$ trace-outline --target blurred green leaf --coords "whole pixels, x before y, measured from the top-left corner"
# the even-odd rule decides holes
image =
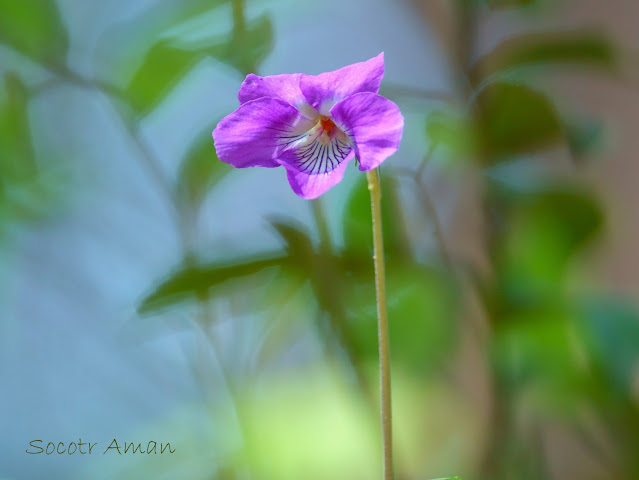
[[[126,93],[135,109],[142,113],[146,113],[160,102],[164,97],[193,66],[206,55],[206,51],[198,50],[186,50],[172,46],[168,41],[162,41],[151,48],[137,72],[126,89]]]
[[[228,16],[222,7],[216,11],[222,4],[228,4],[231,0],[182,0],[178,2],[163,0],[153,2],[117,21],[100,36],[95,47],[94,62],[96,76],[123,89],[130,83],[132,77],[137,74],[145,58],[153,47],[163,42],[167,45],[176,49],[187,51],[196,51],[205,49],[221,41],[224,37],[220,35],[201,44],[181,41],[193,34],[199,35],[198,29],[208,31],[214,29],[206,23],[207,18],[214,18],[219,15]]]
[[[616,52],[609,39],[602,33],[590,31],[569,31],[567,32],[549,32],[525,34],[510,38],[504,41],[488,54],[478,60],[472,71],[471,78],[485,78],[497,72],[517,67],[554,64],[559,65],[578,65],[598,68],[610,71],[616,67]]]
[[[403,367],[420,373],[444,360],[449,352],[454,338],[455,327],[456,297],[452,280],[439,272],[422,267],[389,265],[387,273],[387,303],[390,327],[391,348],[393,361]],[[368,283],[355,280],[344,287],[348,289],[347,314],[358,358],[374,362],[378,356],[377,335],[377,315],[375,289],[372,277]]]
[[[232,170],[231,166],[219,160],[216,153],[213,142],[210,135],[212,128],[201,135],[197,137],[180,168],[177,184],[179,193],[191,206],[198,207],[212,187],[228,173]]]
[[[498,8],[513,7],[524,7],[531,6],[537,4],[541,0],[484,0],[487,6],[494,9]]]
[[[209,34],[202,38],[189,40],[181,37],[189,34],[189,22],[186,22],[177,28],[172,30],[173,35],[171,37],[174,44],[188,50],[199,50],[206,51],[206,54],[227,63],[244,74],[255,73],[259,65],[272,50],[274,43],[272,22],[269,15],[265,13],[254,19],[248,19],[243,2],[232,1],[232,28],[230,35],[218,33]]]
[[[28,93],[20,78],[12,74],[5,74],[4,82],[7,92],[6,100],[0,104],[0,225],[5,225],[38,219],[51,208],[54,199],[61,195],[62,178],[53,170],[44,170],[37,165],[33,148],[28,115]]]
[[[362,254],[367,256],[372,255],[373,249],[371,210],[371,202],[366,180],[363,176],[358,179],[347,201],[342,221],[343,223],[343,233],[346,252],[358,252],[358,256]],[[383,222],[386,229],[387,227],[386,222]]]
[[[574,408],[575,398],[580,398],[590,389],[592,384],[587,370],[583,362],[583,354],[577,335],[566,310],[559,303],[535,307],[526,307],[510,314],[499,324],[492,352],[499,378],[506,382],[507,388],[526,394],[541,405],[567,411]]]
[[[604,299],[590,298],[582,301],[579,307],[581,326],[594,361],[603,375],[608,387],[612,386],[616,391],[631,395],[633,390],[639,361],[639,314],[635,307],[623,301]]]
[[[447,110],[438,110],[430,113],[426,120],[426,135],[429,141],[433,144],[444,147],[448,152],[454,156],[466,156],[472,154],[476,151],[478,142],[477,135],[470,120],[464,115],[458,112]]]
[[[226,62],[245,74],[255,72],[259,64],[273,48],[273,30],[270,18],[266,13],[237,32],[236,28],[230,39],[220,41],[216,40],[190,47],[183,45],[178,46],[174,39],[163,40],[156,44],[148,51],[142,64],[137,70],[126,90],[134,108],[141,113],[147,113],[161,101],[190,69],[207,56]]]
[[[296,265],[303,269],[309,268],[311,258],[314,254],[314,250],[311,238],[306,230],[300,225],[289,219],[290,220],[271,220],[271,224],[285,242],[290,256],[296,258]]]
[[[227,62],[236,68],[245,75],[256,72],[258,66],[266,57],[271,51],[274,45],[274,35],[272,22],[269,15],[263,14],[254,21],[249,23],[245,29],[239,28],[236,22],[231,41],[217,55],[220,59]]]
[[[563,125],[553,104],[545,95],[527,86],[499,82],[488,86],[481,91],[477,98],[477,127],[481,136],[480,140],[484,158],[488,165],[511,156],[544,148],[558,141],[563,136]]]
[[[572,189],[567,186],[559,187],[536,194],[511,196],[507,224],[502,242],[496,247],[502,291],[509,296],[510,300],[525,304],[540,295],[555,295],[560,293],[557,289],[564,276],[567,262],[576,251],[599,230],[603,222],[603,213],[596,199],[589,193]]]
[[[64,188],[66,179],[62,171],[44,170],[33,171],[30,176],[10,179],[5,178],[0,181],[0,231],[7,226],[40,220],[57,206],[65,193]]]
[[[0,0],[0,41],[9,45],[24,54],[37,61],[44,62],[64,62],[68,46],[68,37],[61,17],[54,0]]]
[[[190,260],[180,267],[164,281],[150,294],[143,299],[138,308],[138,314],[147,314],[183,301],[208,297],[212,288],[229,280],[254,275],[267,269],[280,266],[286,262],[288,257],[279,253],[268,254],[244,259],[239,259],[234,263],[217,263],[206,265],[192,265]]]
[[[2,153],[0,160],[2,167],[3,177],[10,176],[19,176],[24,172],[30,172],[34,167],[34,154],[31,139],[28,116],[28,92],[21,79],[13,74],[9,73],[4,76],[4,83],[7,93],[6,101],[0,105],[0,148]]]
[[[362,258],[361,257],[371,258],[373,253],[373,241],[370,193],[365,175],[360,175],[358,180],[349,197],[345,208],[342,221],[344,241],[344,257]],[[401,207],[397,196],[395,179],[385,171],[381,173],[382,193],[382,218],[385,253],[389,259],[410,257],[410,248],[405,234],[404,221],[401,214]]]

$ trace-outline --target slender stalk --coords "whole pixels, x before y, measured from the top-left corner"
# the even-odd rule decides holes
[[[371,199],[374,247],[374,258],[378,320],[378,331],[381,399],[381,414],[384,458],[384,480],[393,480],[392,429],[391,388],[389,334],[387,314],[382,227],[381,200],[381,188],[378,169],[367,172],[368,187],[371,195]]]

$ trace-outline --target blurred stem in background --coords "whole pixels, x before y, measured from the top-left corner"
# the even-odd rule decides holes
[[[503,478],[509,473],[503,469],[503,457],[508,455],[508,446],[518,442],[511,428],[512,407],[513,403],[512,393],[500,378],[498,369],[493,369],[493,373],[489,381],[492,392],[492,420],[489,428],[487,441],[479,468],[479,479]],[[476,97],[480,88],[474,89],[473,86],[480,83],[477,78],[477,70],[472,68],[477,38],[478,8],[474,1],[457,0],[456,9],[457,13],[456,48],[454,55],[458,92],[467,103],[469,116],[476,117],[476,122],[481,122],[476,111]],[[519,455],[534,460],[529,463],[537,465],[540,474],[539,479],[547,478],[547,474],[541,474],[543,464],[541,451],[538,451],[539,443],[533,443],[526,454]],[[491,209],[484,198],[484,218],[487,224],[488,244],[494,243],[495,230],[489,213]],[[483,152],[478,150],[474,152],[476,162],[482,165],[489,163],[482,158]],[[496,325],[495,312],[486,310],[490,325]],[[498,264],[491,267],[497,270]]]
[[[374,246],[374,257],[378,326],[380,381],[381,409],[384,461],[384,480],[393,480],[392,421],[390,356],[388,318],[387,317],[386,294],[382,225],[381,194],[381,183],[379,179],[379,168],[367,172],[368,188],[370,192]]]

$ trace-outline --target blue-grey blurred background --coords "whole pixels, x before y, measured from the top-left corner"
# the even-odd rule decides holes
[[[246,74],[319,73],[385,53],[386,70],[381,93],[399,105],[407,121],[400,151],[381,166],[392,350],[397,479],[424,479],[459,475],[464,479],[602,479],[639,477],[639,219],[637,211],[639,92],[638,3],[628,0],[351,0],[315,2],[284,0],[0,0],[0,479],[368,479],[381,477],[381,447],[377,413],[376,326],[369,202],[364,175],[351,165],[343,181],[316,202],[295,197],[281,168],[234,170],[216,158],[210,132],[221,118],[238,107],[237,91]],[[91,454],[28,454],[32,440],[98,443]],[[112,441],[171,443],[174,454],[102,454]]]

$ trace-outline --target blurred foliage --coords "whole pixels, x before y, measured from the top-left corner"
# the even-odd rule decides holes
[[[569,140],[576,156],[584,155],[595,144],[591,138],[585,136],[594,132],[585,126],[567,126],[550,99],[542,93],[526,85],[510,83],[501,81],[489,84],[477,92],[472,109],[466,113],[461,113],[451,109],[434,111],[426,118],[426,134],[431,143],[444,146],[450,155],[456,158],[474,155],[483,162],[484,166],[489,166],[497,162],[508,160],[518,155],[534,153]],[[567,129],[571,135],[567,140]]]
[[[500,221],[504,222],[503,229],[494,246],[495,261],[499,268],[498,273],[503,282],[499,287],[501,296],[518,301],[526,302],[525,298],[518,296],[538,292],[550,294],[555,293],[559,294],[569,260],[582,245],[597,232],[602,222],[602,213],[592,196],[581,192],[571,192],[569,186],[557,185],[554,189],[533,194],[528,193],[518,197],[509,195],[505,213]]]
[[[482,89],[476,101],[476,112],[475,116],[479,133],[481,151],[479,156],[488,164],[515,155],[534,151],[554,143],[562,137],[561,124],[554,106],[544,95],[526,86],[503,83],[494,83]],[[525,111],[525,115],[520,114]]]
[[[371,205],[370,196],[366,179],[362,175],[357,181],[347,201],[342,221],[345,257],[358,258],[367,263],[373,252]],[[390,257],[389,263],[396,261],[404,261],[410,258],[410,247],[402,213],[402,207],[398,200],[397,183],[393,177],[383,174],[381,179],[384,198],[382,209],[383,232],[385,249]]]
[[[539,3],[539,0],[478,0],[484,3],[491,8],[517,7],[523,7],[535,5],[537,3]]]
[[[177,189],[180,197],[184,199],[188,205],[194,208],[200,206],[206,195],[224,176],[232,170],[231,166],[218,160],[215,150],[211,151],[211,140],[208,135],[214,128],[207,128],[197,139],[192,145],[180,167],[177,179]]]
[[[407,265],[403,266],[390,267],[387,274],[388,316],[394,320],[390,326],[391,348],[394,363],[421,376],[426,368],[438,370],[448,360],[448,356],[453,347],[456,329],[454,322],[450,321],[454,316],[458,299],[454,293],[452,281],[440,273],[424,267]],[[355,355],[361,360],[375,363],[378,356],[377,323],[377,315],[375,293],[368,282],[360,281],[346,286],[348,300],[347,317],[353,333]]]
[[[241,23],[235,21],[232,39],[221,48],[218,56],[221,60],[226,61],[232,66],[238,69],[241,73],[246,75],[257,70],[257,66],[261,63],[272,50],[274,43],[272,22],[269,16],[265,14],[259,17],[254,21],[249,23],[246,27],[240,27]]]
[[[145,58],[143,63],[131,81],[126,91],[126,95],[137,110],[147,112],[159,102],[197,62],[205,57],[205,52],[191,51],[173,47],[166,41],[162,41],[152,47]]]
[[[451,108],[446,110],[434,110],[427,115],[425,129],[426,135],[431,144],[445,149],[447,154],[456,159],[461,159],[465,158],[476,150],[479,141],[478,134],[472,126],[468,117],[464,112],[460,112]]]
[[[632,397],[637,367],[639,363],[639,314],[634,306],[620,300],[601,298],[587,298],[577,304],[577,317],[580,322],[578,326],[582,332],[585,344],[591,354],[590,358],[592,371],[596,374],[598,380],[606,383],[604,390],[613,396]]]
[[[553,65],[565,68],[569,66],[580,66],[599,69],[609,73],[613,72],[617,66],[617,52],[607,37],[600,32],[575,30],[569,31],[521,34],[507,39],[498,44],[492,51],[479,59],[470,71],[470,78],[490,77],[490,75],[504,73],[515,68],[547,66]]]
[[[490,275],[473,273],[490,326],[491,339],[487,347],[490,359],[494,413],[479,478],[549,478],[544,448],[537,434],[551,418],[568,424],[579,443],[592,446],[597,434],[580,424],[586,411],[608,424],[603,429],[615,439],[615,430],[625,432],[613,448],[617,449],[617,460],[597,453],[598,460],[611,471],[632,478],[637,475],[637,463],[629,452],[638,447],[639,407],[633,391],[639,357],[638,318],[635,307],[621,306],[615,302],[601,303],[572,294],[567,283],[568,275],[579,254],[597,238],[605,222],[605,214],[595,193],[575,175],[569,182],[541,160],[548,149],[563,145],[577,167],[583,166],[583,159],[599,146],[603,135],[601,123],[595,119],[579,120],[559,110],[552,98],[534,88],[534,77],[513,75],[514,70],[535,66],[586,67],[595,72],[617,75],[618,53],[605,35],[590,31],[527,33],[509,38],[472,64],[460,66],[474,86],[465,92],[470,106],[466,115],[444,110],[427,118],[426,132],[430,141],[444,146],[448,155],[473,158],[484,171],[483,204]],[[462,11],[476,22],[477,7],[461,1]],[[522,414],[535,426],[526,430],[521,428]],[[620,417],[629,423],[621,427]],[[473,47],[471,37],[465,47]]]
[[[63,62],[68,48],[68,38],[65,27],[54,0],[0,0],[0,41],[14,48],[23,54],[38,62]]]
[[[592,190],[578,180],[560,179],[539,161],[549,149],[564,146],[577,167],[603,142],[604,130],[598,119],[583,119],[559,109],[552,98],[535,86],[534,78],[512,74],[529,67],[582,67],[615,75],[619,66],[617,53],[606,37],[594,31],[575,30],[523,34],[507,39],[472,64],[462,66],[472,86],[463,92],[466,108],[450,107],[429,112],[425,133],[431,144],[467,165],[473,160],[483,171],[482,204],[486,229],[490,275],[470,270],[488,320],[491,341],[486,345],[494,408],[483,458],[477,459],[476,478],[547,478],[541,448],[522,448],[534,440],[516,427],[516,412],[525,407],[534,418],[562,418],[584,442],[591,442],[589,431],[578,428],[581,416],[575,404],[602,414],[618,408],[621,416],[609,418],[611,431],[621,430],[626,471],[637,471],[628,454],[639,431],[619,423],[619,418],[635,419],[639,414],[632,398],[638,359],[637,314],[634,308],[573,296],[565,284],[578,255],[595,240],[605,224],[604,212]],[[373,282],[370,201],[365,179],[359,178],[345,206],[342,221],[343,244],[330,244],[320,206],[313,211],[320,230],[319,243],[305,227],[287,219],[270,219],[283,243],[279,252],[264,252],[252,259],[238,258],[225,264],[199,265],[190,257],[140,304],[141,314],[190,300],[214,298],[219,285],[234,285],[240,291],[252,284],[241,278],[262,278],[283,292],[281,301],[309,287],[315,302],[308,309],[315,312],[317,332],[330,353],[336,345],[343,352],[368,403],[374,395],[368,367],[377,359],[376,309]],[[418,379],[444,371],[455,354],[459,339],[460,284],[458,274],[419,262],[394,174],[385,168],[383,176],[383,209],[392,354],[395,375]],[[345,413],[339,427],[331,427],[342,408],[322,396],[331,389],[326,387],[302,401],[282,386],[276,386],[275,410],[264,397],[257,404],[257,415],[244,417],[260,431],[271,431],[277,440],[266,444],[247,431],[245,452],[261,478],[298,478],[304,471],[324,472],[317,477],[341,476],[354,464],[342,465],[335,474],[327,470],[339,466],[338,453],[317,454],[328,446],[342,453],[349,450],[330,439],[355,417]],[[213,55],[245,73],[254,69],[268,49],[260,50],[244,20],[236,18],[228,42],[202,47],[201,52],[156,44],[128,88],[146,95],[141,109],[151,108],[200,55]],[[210,187],[225,173],[209,166],[205,144],[192,149],[182,168],[178,187],[190,204],[197,207]],[[498,1],[476,2],[458,0],[470,19],[485,5],[490,8],[533,6],[535,1]],[[418,429],[408,424],[397,440],[404,452],[420,455]],[[155,83],[156,91],[143,83],[154,80],[153,68],[163,69],[165,54],[174,67],[161,73],[169,76]],[[270,46],[273,28],[266,17],[253,28]],[[335,416],[323,417],[321,412],[296,414],[300,404],[316,409],[318,404],[328,405]],[[310,430],[316,433],[317,444],[305,445],[289,441]],[[401,468],[419,477],[425,466],[412,458]],[[311,467],[316,460],[328,457],[336,460]],[[346,476],[356,477],[364,471],[358,468]],[[233,478],[229,467],[221,478]],[[277,273],[263,278],[265,268]]]
[[[203,45],[197,45],[198,48],[187,48],[183,46],[175,46],[171,39],[161,40],[150,49],[126,89],[126,95],[135,109],[142,113],[147,113],[158,104],[197,63],[208,57],[214,57],[226,62],[245,74],[255,71],[256,67],[272,49],[273,43],[272,23],[268,15],[263,15],[239,31],[235,30],[230,39]]]
[[[460,257],[444,263],[421,251],[411,223],[420,220],[436,225],[437,218],[418,219],[401,193],[391,162],[382,173],[384,229],[400,478],[426,478],[455,470],[480,480],[549,478],[547,452],[540,431],[553,421],[566,427],[580,445],[591,446],[605,438],[607,455],[594,448],[593,456],[619,478],[639,478],[639,410],[637,388],[639,357],[639,315],[636,304],[598,291],[576,291],[569,278],[585,253],[598,245],[608,213],[580,170],[604,142],[606,132],[602,120],[564,111],[536,80],[552,68],[619,76],[622,55],[605,34],[589,29],[520,33],[503,40],[483,56],[475,57],[479,21],[502,8],[525,11],[555,2],[531,0],[457,0],[460,53],[453,68],[463,78],[455,95],[462,101],[426,112],[425,135],[431,146],[460,162],[461,169],[479,173],[479,203],[487,266],[479,270]],[[242,313],[261,314],[275,325],[286,308],[296,304],[275,335],[271,329],[251,352],[262,370],[288,354],[291,346],[281,340],[301,315],[312,319],[313,332],[338,373],[281,370],[288,378],[265,377],[232,379],[226,383],[233,406],[214,405],[212,421],[234,445],[214,445],[220,457],[211,462],[201,444],[178,462],[194,478],[371,478],[378,470],[376,385],[371,373],[378,354],[369,191],[362,175],[351,190],[340,221],[342,242],[332,240],[318,200],[313,213],[320,234],[288,217],[267,219],[282,243],[279,249],[213,262],[199,260],[210,255],[185,245],[182,261],[153,284],[137,310],[142,316],[190,306],[202,311],[199,324],[209,330],[217,320],[205,310],[211,301],[239,302]],[[138,120],[155,111],[198,64],[213,58],[244,74],[257,71],[274,46],[274,25],[268,13],[248,18],[243,0],[158,0],[120,23],[98,40],[95,78],[86,78],[66,66],[69,36],[55,0],[0,0],[0,42],[48,71],[55,81],[94,89],[125,108],[117,112],[138,145]],[[30,101],[52,82],[34,86],[6,67],[0,97],[0,228],[43,217],[60,193],[60,180],[37,159],[29,112]],[[205,125],[187,149],[167,192],[175,204],[184,236],[194,235],[202,202],[231,168],[217,159],[210,136],[213,125]],[[477,415],[450,372],[463,357],[463,339],[478,337],[465,321],[467,290],[473,287],[480,298],[487,336],[480,346],[486,359],[485,386],[491,415]],[[185,38],[209,15],[227,15],[228,32]],[[549,151],[568,154],[576,171],[561,176],[544,161]],[[164,464],[156,469],[131,466],[150,478],[178,470]],[[596,418],[599,430],[590,428],[583,417]],[[207,422],[204,445],[214,444]],[[181,438],[193,440],[193,432],[181,432]],[[244,388],[233,398],[236,383]],[[427,215],[437,215],[433,208],[424,208]]]
[[[30,170],[34,165],[34,153],[31,141],[27,107],[28,99],[28,92],[20,78],[12,74],[6,74],[4,80],[7,95],[1,107],[0,114],[0,145],[2,152],[3,177],[23,177],[22,170]]]
[[[29,95],[26,87],[18,77],[8,72],[4,78],[4,86],[6,90],[6,97],[0,97],[0,230],[5,230],[13,225],[38,220],[51,209],[57,199],[62,195],[61,188],[62,177],[54,170],[45,170],[38,164],[33,147],[28,112]]]
[[[193,265],[190,258],[186,260],[184,266],[174,273],[141,302],[138,311],[141,314],[149,313],[167,306],[190,298],[197,300],[210,297],[211,289],[216,286],[232,279],[253,275],[266,269],[280,266],[284,258],[275,254],[274,255],[241,261],[236,260],[225,264],[201,265]]]
[[[304,228],[286,220],[273,220],[272,225],[285,243],[283,252],[265,253],[254,259],[236,259],[221,265],[191,265],[191,258],[141,302],[139,313],[146,314],[188,299],[195,300],[208,297],[214,287],[235,278],[258,274],[266,268],[278,267],[280,277],[298,279],[299,289],[308,282],[314,291],[319,311],[329,315],[332,334],[337,335],[350,357],[357,360],[358,369],[377,359],[376,305],[373,270],[370,260],[372,248],[370,204],[365,177],[355,187],[345,209],[343,221],[344,248],[340,251],[326,250],[325,246],[316,246]],[[455,323],[450,320],[455,317],[458,303],[455,283],[449,274],[429,267],[418,265],[411,259],[406,237],[405,226],[398,215],[392,213],[393,178],[384,178],[385,194],[391,201],[384,204],[386,246],[389,258],[396,260],[387,267],[389,312],[395,320],[391,327],[391,345],[395,352],[394,361],[402,367],[420,373],[442,364],[454,341]],[[320,329],[322,336],[327,333]]]
[[[195,42],[185,42],[171,36],[162,38],[149,49],[135,71],[125,90],[126,95],[134,109],[143,114],[148,113],[164,99],[187,73],[201,61],[207,58],[215,58],[227,63],[244,74],[256,71],[258,64],[271,52],[273,45],[273,27],[269,16],[265,14],[249,22],[245,21],[242,16],[236,13],[242,18],[235,22],[230,36],[213,37]],[[126,24],[114,36],[126,38],[133,35]],[[192,12],[194,17],[203,13],[196,9]],[[193,18],[186,17],[181,20],[187,22]]]

